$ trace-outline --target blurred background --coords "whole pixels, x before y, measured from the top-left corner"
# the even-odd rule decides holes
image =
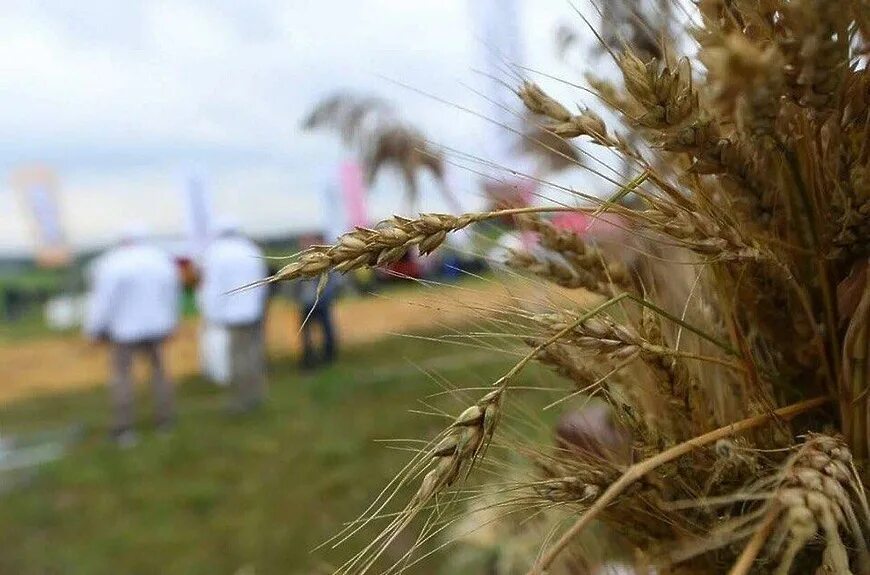
[[[493,338],[457,345],[457,335],[485,324],[490,311],[516,297],[486,282],[505,248],[522,241],[506,221],[460,234],[432,258],[407,257],[377,273],[331,278],[323,320],[293,285],[270,288],[261,323],[267,360],[268,399],[255,411],[232,415],[224,407],[233,386],[228,330],[203,320],[198,293],[208,272],[207,256],[226,218],[267,257],[283,257],[397,213],[456,212],[534,203],[543,192],[534,180],[548,178],[547,197],[575,201],[559,184],[607,195],[615,187],[571,165],[559,166],[524,149],[516,135],[524,130],[522,105],[510,89],[531,77],[560,99],[590,105],[588,96],[549,76],[577,81],[580,67],[601,58],[593,49],[560,54],[559,30],[586,30],[579,11],[595,26],[601,20],[594,7],[557,0],[277,1],[172,0],[118,1],[5,0],[0,24],[0,337],[0,571],[7,573],[329,573],[348,556],[348,548],[312,550],[356,516],[408,457],[376,440],[430,436],[443,420],[408,412],[418,400],[458,381],[466,388],[491,383],[516,358]],[[172,262],[178,278],[179,319],[162,345],[164,367],[176,390],[174,427],[166,434],[151,429],[147,365],[135,367],[135,444],[112,441],[113,347],[121,344],[103,332],[81,335],[104,255],[121,249],[130,226]],[[420,573],[486,572],[433,557],[411,570]],[[302,320],[309,315],[319,353],[306,354]],[[266,271],[275,272],[285,261],[262,258]],[[548,376],[533,369],[525,376],[539,383]],[[396,541],[393,561],[410,542]]]

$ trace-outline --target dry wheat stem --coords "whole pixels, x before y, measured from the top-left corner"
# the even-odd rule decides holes
[[[776,521],[780,517],[782,510],[779,502],[773,502],[763,519],[760,526],[756,529],[754,534],[729,572],[729,575],[747,575],[757,557],[767,541],[775,526]]]
[[[603,202],[599,209],[592,213],[592,217],[596,217],[607,211],[607,208],[620,205],[619,203],[632,192],[636,192],[641,185],[651,177],[651,170],[647,167],[639,176],[631,181],[628,185],[624,186],[618,191]]]
[[[552,546],[543,553],[528,575],[543,575],[569,543],[604,509],[609,505],[633,483],[658,467],[682,456],[694,450],[729,436],[755,428],[774,420],[788,420],[796,416],[827,404],[831,399],[826,396],[810,399],[780,408],[768,413],[755,416],[724,426],[674,446],[656,455],[629,467],[618,480],[609,486],[605,491]]]
[[[668,551],[659,562],[663,567],[679,564],[718,548],[723,544],[729,544],[750,537],[754,532],[756,526],[745,527],[763,518],[764,510],[760,508],[738,516],[722,525],[717,526],[703,537],[696,541],[682,545],[675,550]]]

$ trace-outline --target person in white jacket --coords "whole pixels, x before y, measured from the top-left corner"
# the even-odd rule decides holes
[[[204,253],[201,268],[201,281],[198,296],[200,310],[206,322],[226,328],[229,333],[230,382],[235,396],[231,409],[239,413],[255,409],[263,402],[266,392],[265,353],[263,323],[269,288],[262,286],[232,291],[264,279],[269,273],[261,250],[255,243],[242,234],[238,225],[230,220],[222,220],[215,227],[215,237]]]
[[[114,411],[112,434],[120,444],[131,444],[135,439],[133,432],[133,389],[132,366],[135,355],[142,355],[150,363],[153,389],[156,399],[156,424],[159,429],[168,430],[174,421],[173,387],[166,371],[163,355],[163,344],[177,327],[179,312],[180,278],[173,260],[169,255],[149,244],[147,230],[140,227],[131,227],[123,235],[118,245],[101,256],[92,266],[92,284],[84,322],[84,332],[91,340],[108,342],[111,346],[111,363],[112,373],[110,389]]]

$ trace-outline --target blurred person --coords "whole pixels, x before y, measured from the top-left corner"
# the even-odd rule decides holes
[[[332,304],[337,295],[338,287],[338,278],[333,274],[329,274],[326,284],[319,290],[320,280],[316,278],[296,281],[293,287],[293,294],[300,312],[302,343],[302,356],[301,365],[303,369],[309,369],[321,364],[328,364],[335,360],[337,352],[337,340],[332,315]],[[320,352],[315,348],[314,333],[315,326],[319,326],[322,338],[322,347]],[[302,239],[300,248],[304,249],[318,243],[318,238],[310,236]]]
[[[125,447],[134,445],[136,438],[133,428],[133,408],[134,396],[132,368],[135,355],[140,355],[150,364],[152,385],[155,398],[155,417],[157,430],[168,431],[174,423],[174,390],[166,369],[163,354],[163,344],[175,330],[178,323],[180,294],[180,277],[171,256],[148,243],[148,230],[140,226],[131,226],[123,233],[118,245],[100,256],[92,268],[92,284],[83,325],[86,336],[94,341],[105,341],[111,345],[111,371],[110,390],[114,412],[111,435],[118,444]]]
[[[449,235],[445,243],[448,249],[442,250],[442,274],[446,279],[457,280],[467,274],[475,274],[481,271],[481,260],[475,253],[476,248],[474,239],[470,233],[462,232]]]
[[[209,324],[226,329],[228,333],[229,379],[235,395],[230,406],[231,411],[241,413],[260,407],[266,396],[266,358],[264,340],[264,318],[269,291],[268,287],[260,286],[229,293],[233,290],[259,281],[267,277],[268,271],[263,252],[256,244],[242,233],[238,224],[232,220],[226,219],[217,223],[215,237],[205,251],[202,262],[199,302],[203,317]]]

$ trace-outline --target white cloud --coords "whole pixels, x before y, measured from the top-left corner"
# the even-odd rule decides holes
[[[123,2],[112,0],[6,0],[0,26],[0,132],[11,137],[0,139],[0,169],[9,170],[22,162],[43,161],[55,166],[61,177],[66,219],[74,242],[84,244],[106,241],[116,232],[122,215],[129,213],[149,219],[162,231],[179,232],[183,219],[177,198],[185,170],[196,165],[208,173],[219,202],[257,231],[268,233],[300,227],[318,218],[317,196],[331,176],[341,151],[335,139],[299,133],[299,119],[316,100],[334,89],[347,87],[387,95],[434,140],[471,153],[477,150],[485,123],[468,114],[384,80],[393,79],[456,104],[486,111],[488,104],[466,86],[483,81],[475,72],[481,48],[471,24],[468,0],[326,0],[318,1],[146,0]],[[560,18],[570,17],[571,9],[561,0],[527,0],[522,16],[529,64],[548,72],[563,72],[552,55],[552,32]],[[0,225],[0,250],[21,249],[27,244],[25,225]],[[397,195],[386,178],[373,193],[373,212],[386,213]],[[0,220],[24,218],[8,192],[0,192]],[[470,173],[456,175],[459,187],[473,193]]]

